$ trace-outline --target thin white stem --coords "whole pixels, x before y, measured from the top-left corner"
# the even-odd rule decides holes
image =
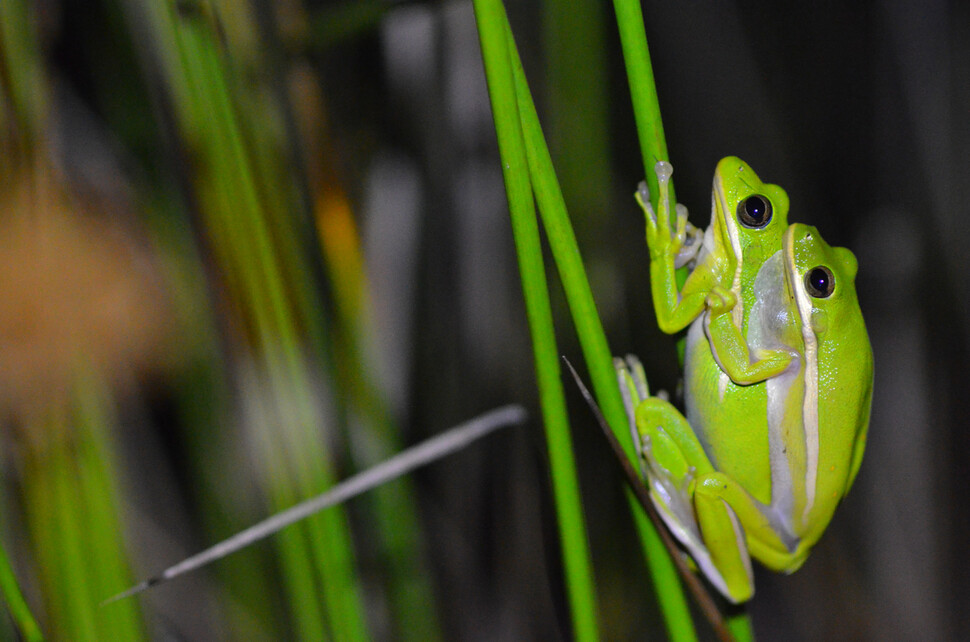
[[[454,453],[499,428],[523,423],[528,415],[520,405],[509,405],[490,411],[403,451],[381,463],[349,478],[316,497],[311,498],[248,528],[217,544],[166,569],[162,573],[102,602],[102,606],[136,594],[233,553],[321,510],[336,505],[425,465]]]

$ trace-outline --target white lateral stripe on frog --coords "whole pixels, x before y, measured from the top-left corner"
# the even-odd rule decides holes
[[[806,458],[805,487],[806,501],[801,520],[806,521],[815,500],[819,458],[818,399],[818,350],[817,339],[811,321],[813,305],[800,276],[794,272],[794,234],[796,227],[792,226],[785,233],[784,246],[786,254],[786,268],[790,271],[791,287],[795,295],[801,323],[801,330],[804,343],[805,368],[804,375],[803,423],[806,442]]]

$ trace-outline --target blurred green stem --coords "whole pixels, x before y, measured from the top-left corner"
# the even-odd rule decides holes
[[[330,391],[323,383],[321,349],[325,319],[311,278],[309,247],[301,239],[291,174],[278,140],[256,139],[254,122],[264,127],[279,116],[249,84],[253,54],[239,49],[253,34],[240,32],[252,23],[243,5],[223,24],[214,4],[189,2],[166,4],[128,2],[133,18],[147,17],[153,37],[152,60],[161,67],[165,95],[174,111],[180,149],[192,162],[189,179],[204,246],[214,252],[213,290],[224,292],[241,345],[231,355],[238,372],[238,396],[244,406],[242,435],[251,441],[259,478],[274,510],[287,507],[332,485],[334,460],[324,432],[334,429],[320,399]],[[292,629],[302,639],[367,639],[366,619],[349,527],[344,510],[337,509],[312,517],[276,539]]]
[[[4,548],[0,542],[0,594],[15,623],[24,639],[33,642],[43,640],[43,636],[21,592],[14,572]]]
[[[610,83],[605,42],[604,5],[598,0],[544,0],[541,14],[544,51],[547,128],[550,146],[557,161],[557,175],[571,214],[571,222],[579,237],[591,241],[591,247],[607,247],[610,227],[603,224],[603,219],[610,215],[611,191],[610,124],[609,115]]]
[[[98,608],[99,601],[132,583],[118,514],[112,446],[109,435],[113,420],[109,413],[110,400],[91,372],[79,376],[72,409],[53,404],[45,410],[45,417],[30,428],[44,440],[28,452],[23,485],[24,503],[27,509],[27,520],[44,590],[51,633],[55,638],[85,641],[144,639],[138,603],[133,601],[103,610]]]

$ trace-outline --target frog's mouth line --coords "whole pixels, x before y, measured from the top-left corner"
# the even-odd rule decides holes
[[[813,303],[802,283],[802,277],[797,271],[794,253],[796,235],[808,227],[799,223],[792,223],[783,236],[783,250],[785,258],[785,273],[786,287],[795,300],[800,319],[804,350],[805,367],[804,374],[804,397],[802,403],[802,412],[806,451],[805,489],[806,497],[803,519],[807,518],[814,504],[816,490],[819,456],[818,401],[818,345],[811,321]]]

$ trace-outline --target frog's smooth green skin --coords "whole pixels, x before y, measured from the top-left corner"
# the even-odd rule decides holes
[[[654,213],[644,184],[635,196],[646,214],[646,233],[651,262],[650,268],[652,296],[659,327],[665,332],[674,333],[684,329],[704,311],[707,298],[713,290],[732,307],[732,315],[738,327],[744,330],[745,311],[753,304],[750,285],[762,263],[781,247],[781,237],[787,227],[789,200],[782,187],[763,183],[748,165],[736,157],[725,157],[716,166],[712,192],[711,222],[703,235],[703,241],[697,250],[695,264],[682,288],[678,291],[674,271],[684,259],[685,245],[689,241],[686,209],[677,206],[676,229],[670,230],[669,180],[673,170],[669,163],[661,161],[655,167],[659,183],[659,215]],[[738,373],[739,383],[759,378],[753,374]],[[783,370],[787,363],[768,364],[768,370]]]
[[[871,406],[872,353],[855,290],[856,259],[848,249],[829,247],[814,228],[794,223],[784,231],[780,249],[761,262],[752,280],[738,299],[750,301],[745,334],[741,333],[731,314],[733,308],[713,297],[707,314],[695,321],[688,334],[685,364],[686,420],[671,404],[648,395],[641,368],[618,363],[620,381],[654,502],[665,521],[715,587],[734,603],[745,601],[754,593],[749,554],[775,571],[791,572],[799,568],[829,522],[836,507],[853,482],[862,459]],[[719,360],[748,362],[747,349],[785,352],[791,357],[784,370],[750,385],[737,385],[725,375],[710,346],[720,344]]]

